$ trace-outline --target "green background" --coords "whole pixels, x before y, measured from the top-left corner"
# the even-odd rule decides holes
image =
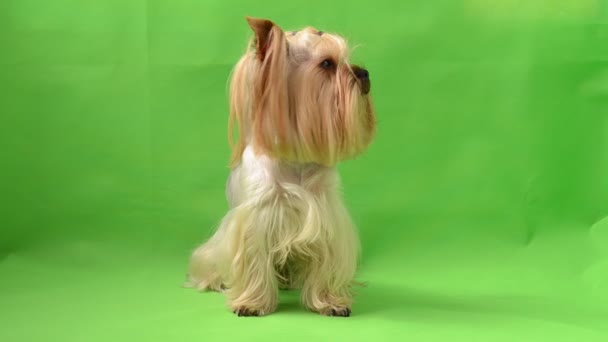
[[[0,5],[0,150],[2,202],[0,208],[0,341],[256,341],[261,340],[454,341],[608,341],[608,2],[603,0],[305,1],[116,0],[96,1],[64,0],[1,0]],[[361,231],[363,258],[359,279],[369,284],[359,292],[351,319],[329,318],[306,312],[298,303],[297,293],[284,293],[277,313],[263,318],[238,318],[226,309],[222,295],[181,289],[190,251],[207,237],[227,209],[224,192],[229,152],[227,141],[227,79],[250,34],[243,16],[269,17],[288,30],[308,25],[345,35],[357,47],[352,58],[370,69],[379,123],[377,140],[365,155],[341,165],[346,201]]]

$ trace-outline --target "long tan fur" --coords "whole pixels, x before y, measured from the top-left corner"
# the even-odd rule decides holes
[[[189,285],[202,290],[224,291],[232,310],[240,315],[264,315],[273,312],[277,306],[279,288],[296,288],[302,291],[301,298],[306,308],[323,314],[349,316],[352,303],[352,285],[357,266],[359,243],[354,226],[341,198],[336,163],[362,153],[372,140],[375,132],[375,118],[370,96],[362,93],[361,86],[349,62],[346,42],[339,36],[320,32],[312,28],[286,33],[269,20],[247,18],[255,34],[245,54],[235,66],[231,80],[229,134],[233,149],[231,160],[232,171],[227,184],[227,195],[230,208],[214,235],[192,254],[189,272]],[[320,68],[318,63],[328,59],[335,63],[334,68]],[[233,139],[235,125],[239,135]]]

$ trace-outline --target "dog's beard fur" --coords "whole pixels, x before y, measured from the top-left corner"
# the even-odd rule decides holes
[[[374,136],[375,118],[370,98],[361,80],[357,77],[348,61],[348,48],[343,38],[308,28],[298,32],[286,33],[271,21],[247,18],[255,36],[247,51],[234,68],[231,83],[231,107],[229,133],[231,143],[235,123],[239,129],[231,160],[232,171],[227,184],[227,193],[230,209],[214,235],[193,253],[189,273],[189,285],[197,288],[224,291],[234,312],[240,315],[264,315],[276,310],[279,288],[297,288],[302,290],[302,301],[306,307],[321,314],[348,316],[352,302],[352,285],[357,265],[359,242],[353,225],[339,193],[339,178],[335,168],[336,163],[364,152]]]

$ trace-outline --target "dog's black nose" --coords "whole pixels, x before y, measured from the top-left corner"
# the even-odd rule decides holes
[[[371,87],[371,83],[369,78],[369,74],[368,70],[365,69],[355,65],[353,65],[352,68],[353,72],[355,76],[359,81],[362,93],[366,95],[370,92]]]
[[[367,79],[369,79],[369,74],[368,70],[362,68],[359,68],[355,69],[355,74],[357,78],[362,80]]]

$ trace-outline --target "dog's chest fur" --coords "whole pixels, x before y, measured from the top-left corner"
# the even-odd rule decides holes
[[[335,169],[314,164],[291,164],[283,162],[279,162],[264,155],[256,155],[251,147],[246,147],[241,163],[233,169],[228,179],[226,190],[229,203],[232,208],[248,200],[281,200],[282,195],[288,196],[303,192],[313,197],[324,196],[328,192],[335,191],[338,185],[338,175]]]
[[[323,250],[332,239],[341,235],[338,230],[343,226],[350,228],[347,218],[338,199],[337,187],[338,183],[338,175],[335,169],[312,164],[300,165],[287,164],[262,155],[256,155],[251,147],[246,147],[241,162],[232,172],[228,180],[227,189],[227,197],[232,210],[247,212],[249,217],[254,219],[253,228],[261,239],[259,245],[269,256],[275,266],[283,272],[286,268],[291,269],[301,263],[295,260],[306,260]]]

